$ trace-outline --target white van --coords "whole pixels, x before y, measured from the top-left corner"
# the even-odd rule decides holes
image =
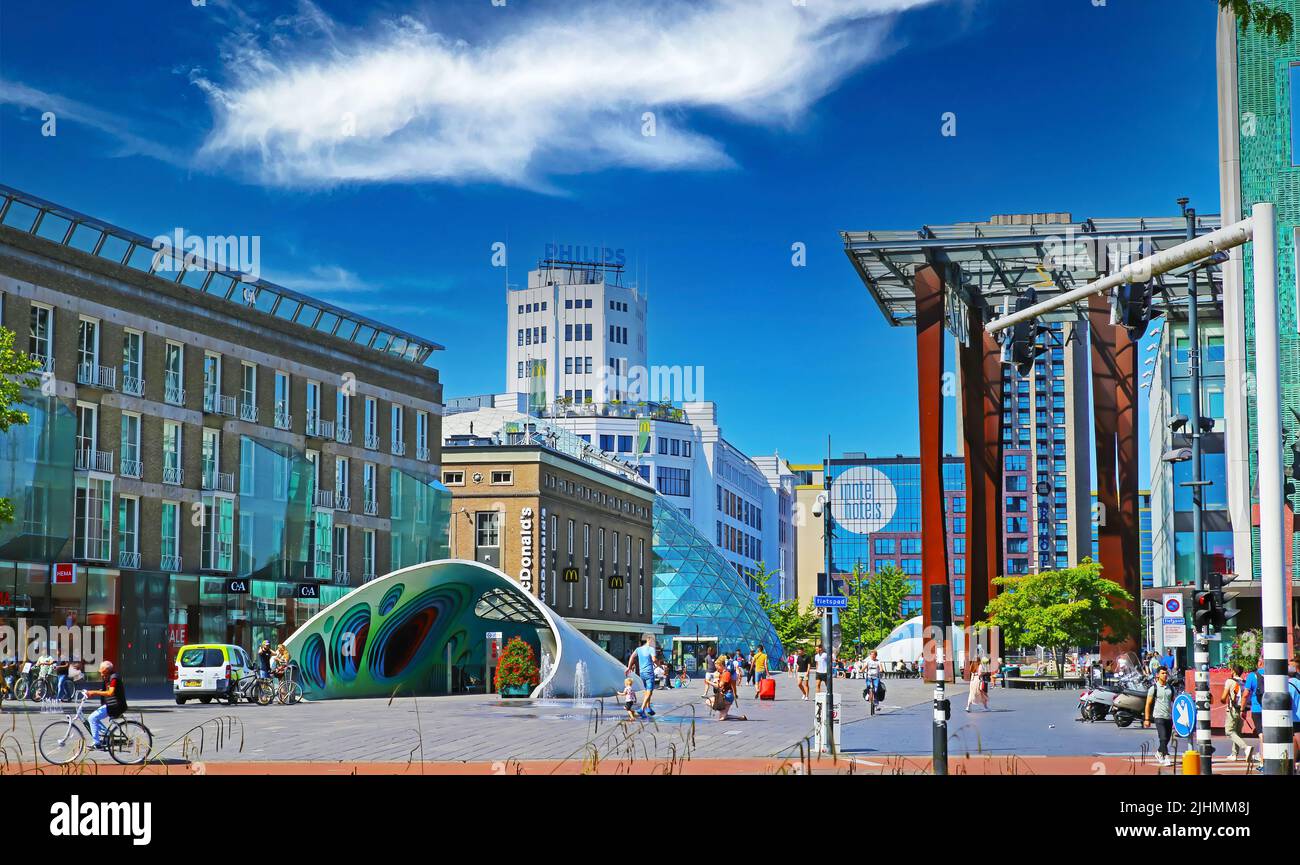
[[[194,644],[182,646],[178,651],[175,662],[174,696],[176,704],[183,705],[190,699],[196,699],[205,704],[210,703],[213,698],[224,698],[240,679],[256,675],[248,654],[242,647],[231,644]]]

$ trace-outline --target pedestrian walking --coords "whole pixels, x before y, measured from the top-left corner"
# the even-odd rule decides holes
[[[761,643],[752,657],[752,663],[754,691],[755,700],[759,697],[759,689],[762,683],[768,676],[768,671],[769,659]]]
[[[1168,684],[1168,669],[1163,666],[1158,668],[1156,680],[1148,689],[1145,708],[1144,728],[1151,728],[1154,724],[1158,737],[1159,765],[1168,766],[1172,764],[1168,751],[1168,747],[1172,732],[1172,704],[1174,697],[1173,687]]]
[[[1242,736],[1244,721],[1243,698],[1245,694],[1245,688],[1241,680],[1243,669],[1241,664],[1235,664],[1230,667],[1230,676],[1225,682],[1221,698],[1226,710],[1225,723],[1225,730],[1232,744],[1229,761],[1236,761],[1240,754],[1249,763],[1253,749],[1247,744]]]
[[[1263,727],[1262,720],[1262,704],[1261,700],[1264,690],[1265,683],[1264,674],[1264,658],[1260,656],[1257,668],[1245,678],[1245,687],[1247,691],[1249,708],[1254,735],[1260,740],[1261,752],[1263,743],[1262,736]],[[1248,701],[1243,700],[1243,706]]]
[[[655,687],[655,641],[652,634],[643,634],[642,643],[630,656],[624,673],[631,675],[635,667],[642,682],[644,693],[638,714],[643,718],[656,715],[651,705],[653,692]]]
[[[800,646],[796,653],[794,666],[796,670],[797,680],[797,685],[802,695],[802,700],[807,701],[809,696],[808,683],[810,660],[805,650]]]
[[[815,693],[819,694],[827,680],[829,672],[829,657],[823,646],[819,643],[816,648],[814,659],[816,681],[815,688]]]
[[[972,705],[978,705],[988,712],[989,708],[988,695],[988,683],[985,677],[987,673],[987,665],[979,659],[974,659],[968,666],[969,683],[968,698],[965,711],[970,712]]]

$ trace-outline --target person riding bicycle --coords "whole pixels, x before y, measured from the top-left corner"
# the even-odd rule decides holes
[[[882,676],[883,664],[879,659],[877,650],[873,650],[863,666],[864,688],[864,696],[870,694],[872,700],[879,691]]]
[[[95,749],[104,750],[103,734],[107,726],[105,718],[120,718],[128,710],[126,687],[110,662],[105,660],[99,667],[101,679],[105,686],[103,690],[85,690],[86,697],[99,697],[101,705],[89,718]]]

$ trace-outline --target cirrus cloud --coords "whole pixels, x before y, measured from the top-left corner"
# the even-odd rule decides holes
[[[199,155],[203,160],[239,167],[264,183],[287,186],[326,186],[339,183],[426,180],[494,183],[543,189],[558,175],[616,167],[656,170],[728,167],[732,162],[722,143],[688,124],[707,111],[750,125],[788,126],[847,75],[885,54],[890,16],[934,0],[727,0],[671,0],[657,4],[602,0],[577,10],[566,4],[524,12],[512,6],[483,8],[487,25],[469,41],[440,31],[413,15],[385,20],[367,29],[345,27],[306,2],[298,15],[241,36],[227,52],[220,76],[196,73],[190,77],[209,97],[216,119]],[[654,114],[654,134],[647,134],[646,112]]]

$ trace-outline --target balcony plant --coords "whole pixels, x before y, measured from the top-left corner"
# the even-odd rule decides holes
[[[539,670],[532,646],[516,635],[508,641],[499,659],[495,674],[496,689],[502,697],[527,697],[539,683]]]

